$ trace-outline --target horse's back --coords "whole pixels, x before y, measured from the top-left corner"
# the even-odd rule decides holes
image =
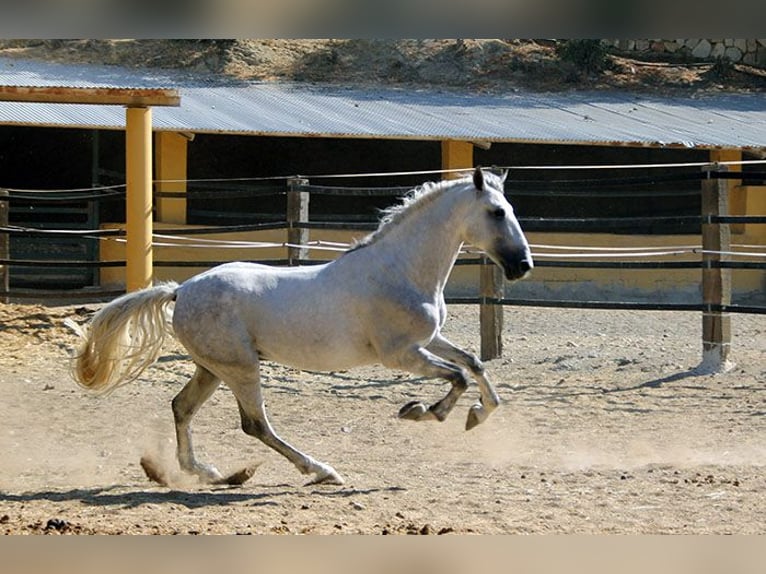
[[[370,325],[349,281],[340,281],[327,277],[327,265],[288,268],[238,262],[221,265],[192,278],[178,288],[173,322],[176,335],[192,354],[221,361],[242,361],[255,352],[264,357],[285,364],[305,369],[330,370],[374,362],[378,360],[368,340]]]

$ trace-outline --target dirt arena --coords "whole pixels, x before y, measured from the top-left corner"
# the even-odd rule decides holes
[[[274,365],[265,366],[267,404],[275,428],[283,437],[316,458],[331,464],[347,479],[344,486],[302,486],[305,479],[288,462],[241,432],[233,394],[222,386],[194,420],[199,458],[215,463],[224,472],[262,461],[254,477],[242,487],[205,487],[177,474],[170,402],[192,372],[181,347],[170,347],[144,378],[103,398],[80,389],[69,377],[66,357],[75,335],[62,324],[67,316],[82,324],[98,305],[76,306],[0,305],[0,532],[13,534],[170,533],[375,533],[379,534],[512,533],[765,533],[766,517],[766,320],[763,316],[734,315],[732,356],[737,366],[727,374],[695,375],[691,369],[699,363],[701,319],[697,313],[594,311],[522,308],[506,308],[505,357],[486,364],[504,402],[486,423],[467,433],[463,429],[467,410],[478,394],[473,386],[445,423],[415,423],[395,418],[400,405],[414,399],[434,400],[446,392],[446,384],[377,368],[323,374],[299,372]],[[454,306],[445,333],[460,345],[476,350],[478,343],[478,308]],[[149,483],[138,462],[147,453],[164,463],[172,474],[171,488]]]

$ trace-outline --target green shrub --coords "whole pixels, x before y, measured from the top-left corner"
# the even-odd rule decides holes
[[[606,48],[600,39],[570,39],[559,42],[556,47],[557,54],[563,61],[568,62],[575,66],[579,71],[587,74],[598,73],[606,69],[609,65],[608,53]]]

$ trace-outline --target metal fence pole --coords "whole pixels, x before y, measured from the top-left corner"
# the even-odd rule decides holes
[[[301,190],[310,183],[305,179],[296,177],[288,180],[288,184],[286,218],[288,227],[287,233],[288,249],[288,265],[293,266],[299,265],[300,260],[308,258],[308,250],[302,246],[308,243],[310,230],[297,227],[296,223],[307,223],[309,219],[309,193]]]
[[[9,222],[9,192],[4,189],[0,189],[0,227],[7,227]],[[9,233],[0,231],[0,260],[9,260],[10,256]],[[0,290],[7,293],[9,289],[9,266],[5,264],[0,264]],[[6,294],[0,297],[0,303],[4,304],[9,302],[9,298]]]
[[[706,177],[702,182],[702,295],[704,308],[702,319],[702,337],[703,351],[702,362],[697,369],[707,372],[722,372],[730,369],[732,365],[728,360],[731,342],[731,318],[728,312],[722,312],[721,305],[731,305],[731,269],[726,269],[716,266],[717,262],[728,261],[730,256],[724,252],[729,252],[731,247],[729,224],[715,222],[714,217],[729,214],[728,180],[716,177],[717,173],[729,171],[725,165],[714,164],[703,168]]]

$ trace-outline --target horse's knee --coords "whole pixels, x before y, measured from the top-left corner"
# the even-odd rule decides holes
[[[485,372],[485,369],[483,364],[477,356],[471,353],[468,357],[467,365],[473,374],[477,376],[483,376]]]

